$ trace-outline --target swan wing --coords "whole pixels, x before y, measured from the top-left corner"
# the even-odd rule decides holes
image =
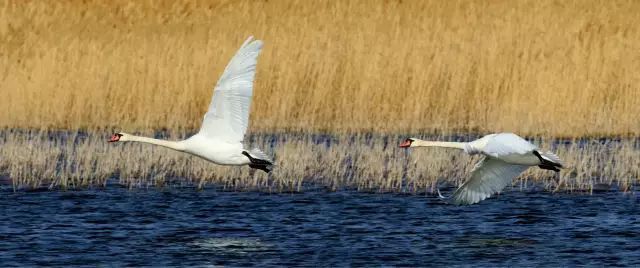
[[[465,205],[477,203],[489,197],[493,194],[500,191],[509,184],[516,177],[529,167],[527,166],[510,164],[492,157],[485,156],[472,170],[471,178],[460,186],[449,199],[449,202],[458,205]]]
[[[226,67],[214,90],[212,100],[206,113],[199,133],[205,137],[217,139],[228,142],[242,142],[245,133],[248,126],[249,115],[253,89],[253,83],[256,71],[257,59],[262,48],[263,44],[261,40],[253,40],[253,37],[249,37],[243,44],[235,55]]]

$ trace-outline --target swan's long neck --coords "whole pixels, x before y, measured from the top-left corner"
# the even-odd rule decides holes
[[[466,143],[460,142],[449,142],[431,141],[427,141],[419,140],[415,139],[412,143],[412,147],[438,147],[453,148],[463,150],[465,150],[465,147]]]
[[[132,135],[128,137],[127,141],[139,142],[153,144],[179,151],[184,151],[185,149],[185,145],[180,142],[170,141],[151,138],[139,136],[134,136]]]

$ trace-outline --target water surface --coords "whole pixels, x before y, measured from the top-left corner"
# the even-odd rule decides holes
[[[444,204],[431,196],[316,191],[294,194],[274,194],[243,192],[221,192],[211,188],[200,191],[191,188],[141,189],[128,190],[115,187],[98,190],[70,191],[14,192],[4,189],[0,194],[0,266],[68,265],[85,266],[181,266],[208,265],[253,266],[425,266],[470,264],[484,266],[572,266],[579,265],[640,266],[640,210],[638,195],[615,192],[596,193],[592,195],[510,191],[474,206],[458,207]]]

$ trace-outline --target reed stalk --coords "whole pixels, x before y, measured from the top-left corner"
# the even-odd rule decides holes
[[[297,192],[320,188],[330,191],[345,190],[410,193],[433,193],[436,188],[456,187],[466,180],[479,156],[471,157],[460,151],[440,148],[421,148],[409,150],[397,148],[402,136],[362,135],[312,135],[306,134],[252,135],[248,145],[263,148],[275,157],[276,167],[270,175],[258,171],[254,173],[247,167],[230,167],[218,166],[196,157],[147,144],[130,143],[108,144],[106,135],[98,133],[67,134],[44,132],[28,132],[4,131],[0,134],[0,173],[9,177],[15,189],[53,188],[72,189],[91,187],[104,187],[107,183],[131,187],[193,186],[200,187],[211,186],[228,190],[278,192]],[[564,160],[566,167],[560,174],[532,167],[511,183],[516,188],[540,187],[554,191],[589,191],[603,187],[629,191],[640,182],[640,145],[637,139],[603,140],[599,139],[562,140],[533,139],[533,142],[543,149],[552,149]],[[438,140],[452,140],[452,137],[428,136],[420,138]],[[456,137],[455,141],[466,141],[475,137]],[[180,139],[184,136],[169,136],[168,139]]]
[[[411,132],[415,133],[514,132],[523,135],[557,137],[640,136],[640,71],[640,26],[640,2],[595,0],[577,1],[424,1],[418,0],[274,1],[95,1],[66,0],[58,1],[8,0],[0,3],[0,127],[26,129],[77,129],[92,130],[118,128],[130,131],[170,130],[189,132],[197,130],[211,97],[213,87],[228,61],[246,37],[252,34],[266,43],[259,61],[251,117],[251,130],[257,132],[300,131],[342,133],[376,132],[390,134]]]

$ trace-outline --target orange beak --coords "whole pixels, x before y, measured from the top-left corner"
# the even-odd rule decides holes
[[[412,141],[411,139],[407,139],[398,146],[402,148],[407,148],[411,146]]]
[[[119,140],[121,136],[120,134],[113,134],[108,142],[115,142],[119,141]]]

